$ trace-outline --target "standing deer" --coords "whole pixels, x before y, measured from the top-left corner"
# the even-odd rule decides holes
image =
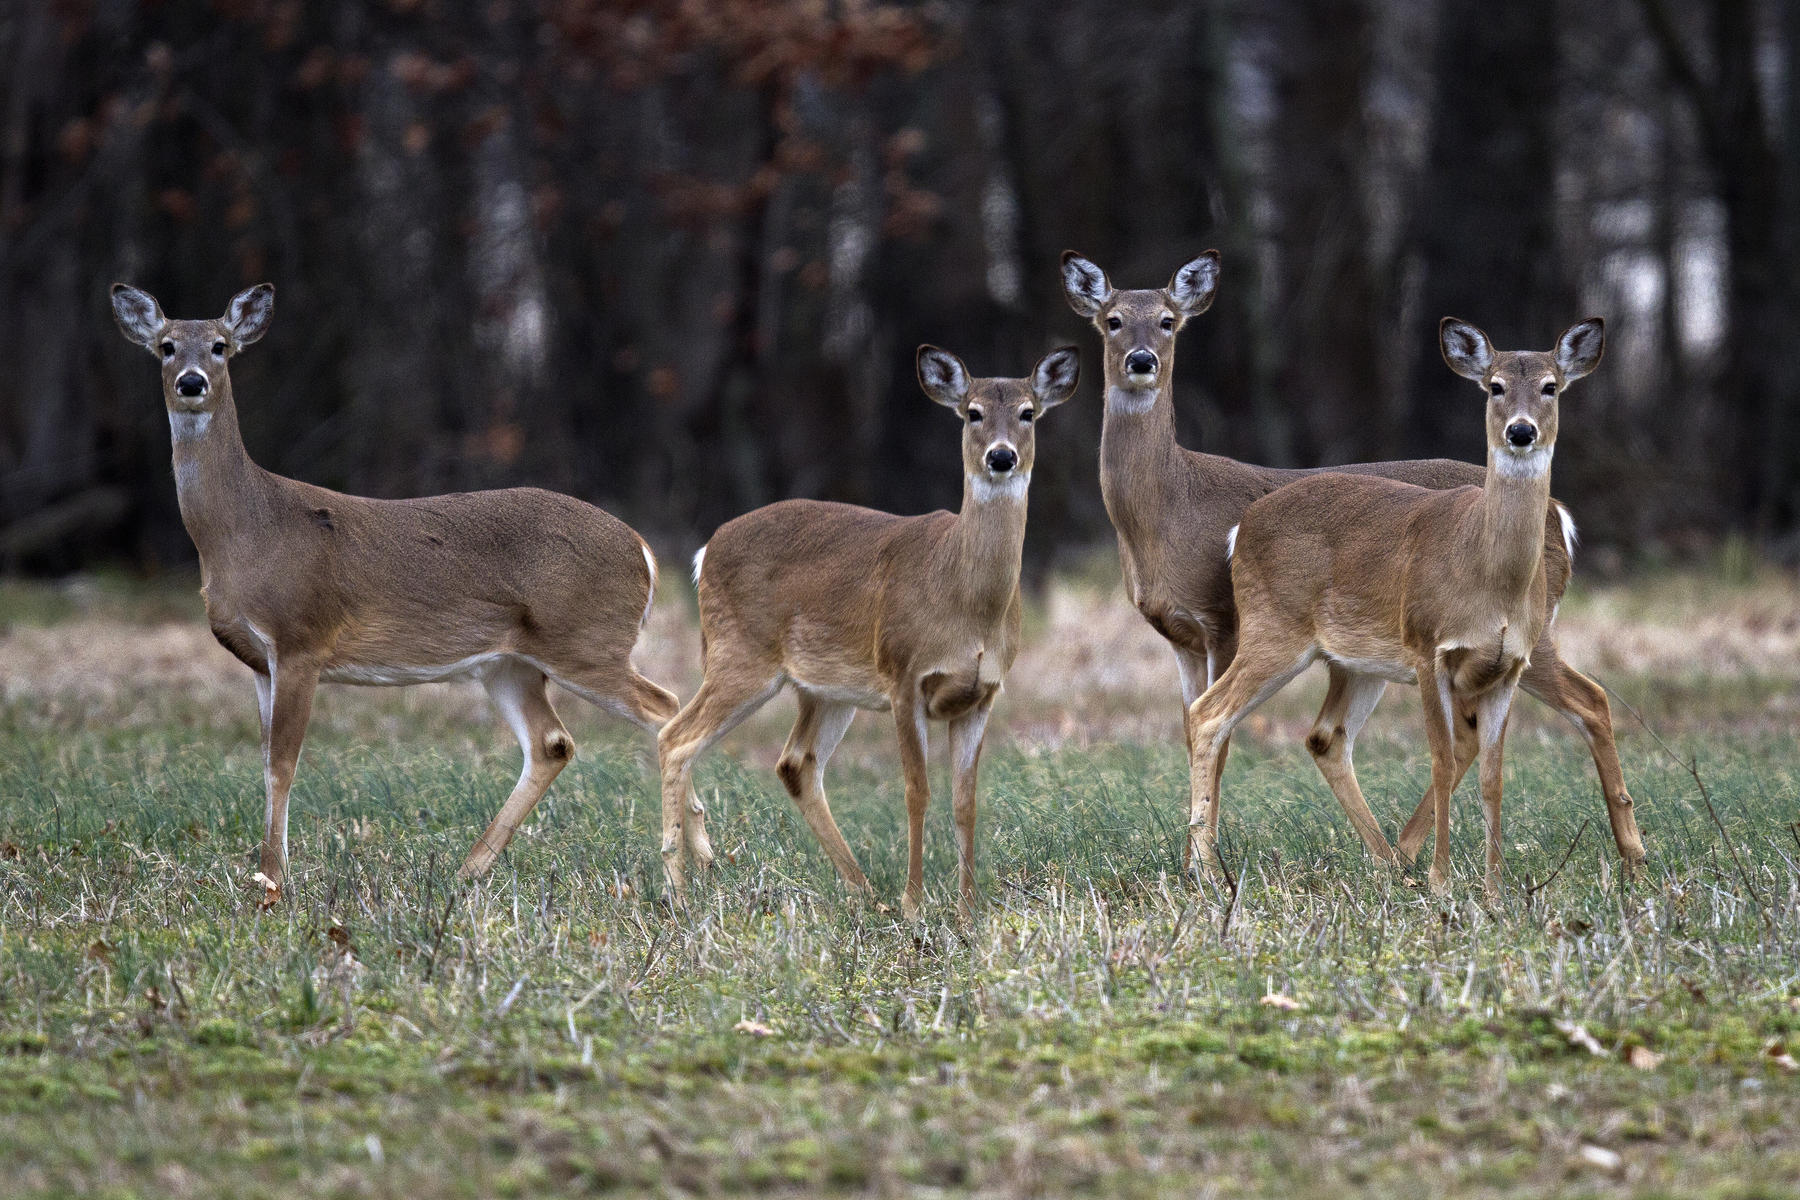
[[[1211,250],[1179,268],[1166,288],[1116,291],[1101,268],[1071,250],[1062,259],[1065,296],[1073,310],[1092,322],[1103,338],[1105,391],[1100,470],[1103,499],[1118,536],[1125,581],[1134,605],[1175,651],[1185,710],[1233,663],[1241,614],[1233,592],[1226,537],[1253,501],[1289,483],[1321,472],[1261,467],[1186,449],[1176,442],[1172,379],[1176,337],[1187,321],[1208,309],[1216,292],[1220,255]],[[1618,758],[1604,689],[1560,659],[1548,621],[1519,685],[1569,719],[1589,744],[1620,856],[1631,867],[1643,861],[1644,850]],[[1357,792],[1351,766],[1354,741],[1386,689],[1381,679],[1358,678],[1332,663],[1326,699],[1306,744],[1336,794],[1356,798],[1345,807],[1368,849],[1381,859],[1394,854]],[[1434,490],[1481,484],[1483,467],[1444,458],[1338,466],[1328,471],[1395,479]],[[1558,502],[1544,524],[1542,566],[1553,617],[1569,578],[1575,525]],[[1423,842],[1434,803],[1428,791],[1401,834],[1399,851],[1410,860]],[[1195,841],[1190,837],[1184,854],[1191,865]]]
[[[683,844],[705,868],[703,812],[683,812],[695,758],[791,682],[798,696],[798,715],[776,771],[845,883],[867,895],[871,887],[832,817],[823,786],[823,771],[858,709],[892,710],[901,754],[908,817],[909,859],[903,911],[913,919],[922,900],[922,838],[930,792],[926,766],[928,720],[948,722],[963,915],[973,909],[977,768],[989,713],[1018,649],[1021,615],[1019,579],[1037,420],[1074,393],[1080,367],[1074,347],[1056,349],[1037,363],[1029,379],[971,379],[960,358],[931,346],[919,348],[917,373],[925,394],[962,418],[963,500],[959,511],[905,517],[837,503],[793,499],[760,508],[724,524],[694,558],[704,653],[703,685],[659,735],[663,798],[662,858],[671,888],[681,886]]]
[[[1418,682],[1433,766],[1429,793],[1436,829],[1429,882],[1438,892],[1448,888],[1449,797],[1479,746],[1487,836],[1485,892],[1491,903],[1499,898],[1503,739],[1512,696],[1551,620],[1542,560],[1561,391],[1596,368],[1604,349],[1603,322],[1593,317],[1564,331],[1553,352],[1497,352],[1479,328],[1447,316],[1439,327],[1441,352],[1452,371],[1481,385],[1486,403],[1487,464],[1482,485],[1437,491],[1382,477],[1324,473],[1291,483],[1252,503],[1228,536],[1234,593],[1240,617],[1238,653],[1231,665],[1190,709],[1191,827],[1203,855],[1211,857],[1218,833],[1223,745],[1237,723],[1319,657],[1348,675],[1349,704],[1393,682]],[[1352,773],[1328,777],[1344,808],[1372,824]]]
[[[215,638],[255,673],[268,803],[259,873],[266,906],[279,898],[286,863],[288,799],[318,682],[403,685],[468,676],[479,680],[520,743],[525,763],[515,788],[461,866],[465,878],[484,874],[575,751],[545,691],[548,679],[653,733],[676,711],[677,697],[635,672],[629,658],[653,594],[657,566],[647,544],[624,523],[596,507],[553,492],[521,487],[405,500],[370,499],[342,494],[266,472],[249,459],[240,435],[228,367],[230,358],[263,336],[272,318],[274,288],[265,283],[238,293],[218,320],[167,320],[152,295],[115,283],[111,303],[122,333],[160,358],[180,512],[200,557],[206,611]]]

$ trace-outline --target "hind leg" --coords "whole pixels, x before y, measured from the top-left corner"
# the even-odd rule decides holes
[[[870,895],[873,891],[833,818],[823,786],[823,770],[855,716],[856,708],[849,704],[823,701],[800,689],[798,717],[775,770],[844,882],[854,890]]]
[[[663,827],[660,851],[668,884],[675,891],[683,884],[682,858],[684,847],[693,848],[684,834],[684,822],[699,805],[692,792],[691,772],[694,761],[703,752],[773,697],[787,680],[778,667],[726,666],[722,656],[708,655],[714,660],[697,694],[659,731],[658,744],[662,794]]]
[[[1608,701],[1603,688],[1562,661],[1547,631],[1533,654],[1532,664],[1520,679],[1520,686],[1562,714],[1574,724],[1588,744],[1596,768],[1618,852],[1628,866],[1634,868],[1645,860],[1645,850],[1635,817],[1634,803],[1626,788],[1616,746]]]
[[[1355,739],[1385,691],[1386,681],[1373,676],[1353,675],[1335,664],[1330,667],[1328,694],[1306,743],[1315,762],[1371,854],[1380,861],[1394,863],[1398,857],[1382,833],[1365,800],[1354,772],[1352,755]]]
[[[1241,721],[1305,668],[1317,654],[1310,641],[1284,638],[1272,630],[1264,636],[1247,627],[1241,648],[1216,683],[1189,710],[1192,751],[1190,758],[1190,818],[1184,868],[1191,868],[1196,857],[1209,873],[1219,870],[1216,849],[1221,800],[1220,791],[1224,747],[1233,730]]]
[[[575,752],[573,742],[551,705],[546,694],[547,676],[540,670],[518,659],[501,659],[480,677],[489,697],[518,740],[525,760],[515,787],[495,817],[470,850],[459,873],[464,879],[484,875]]]

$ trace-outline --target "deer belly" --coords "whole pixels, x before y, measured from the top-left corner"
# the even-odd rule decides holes
[[[333,662],[320,671],[320,681],[325,682],[372,686],[404,686],[455,679],[479,674],[484,667],[500,659],[520,657],[502,652],[487,652],[440,663],[383,663],[349,660]]]
[[[796,689],[811,698],[825,704],[846,704],[869,711],[888,711],[891,707],[891,699],[878,681],[850,678],[805,678],[789,672]]]

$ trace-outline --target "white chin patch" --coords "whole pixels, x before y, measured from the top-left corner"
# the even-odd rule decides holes
[[[188,411],[168,410],[172,437],[176,441],[193,440],[204,436],[210,425],[212,414],[206,411]]]
[[[1108,388],[1106,398],[1107,408],[1112,411],[1135,414],[1146,412],[1154,406],[1159,393],[1152,379],[1143,386],[1116,386]]]
[[[1026,497],[1030,480],[1030,473],[1013,471],[998,476],[984,472],[969,476],[973,498],[980,504],[996,499],[1022,500]]]
[[[1548,447],[1537,447],[1523,451],[1518,451],[1508,448],[1503,448],[1495,452],[1495,467],[1500,476],[1511,479],[1533,479],[1541,477],[1551,468],[1552,449]]]

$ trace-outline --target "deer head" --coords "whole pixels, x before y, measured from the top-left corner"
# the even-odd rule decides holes
[[[1457,318],[1445,317],[1440,324],[1440,348],[1450,370],[1481,385],[1487,394],[1486,433],[1492,461],[1502,477],[1535,479],[1549,469],[1558,431],[1560,394],[1569,384],[1595,370],[1604,352],[1604,321],[1591,317],[1567,329],[1552,352],[1496,351],[1484,331]]]
[[[229,391],[228,358],[262,337],[272,320],[274,287],[264,282],[234,295],[223,317],[212,320],[167,320],[154,296],[128,285],[115,284],[110,292],[115,319],[127,339],[149,350],[161,360],[165,402],[172,418],[210,413]]]
[[[1067,400],[1074,393],[1079,377],[1079,357],[1076,348],[1066,345],[1043,356],[1027,379],[972,379],[959,357],[932,345],[922,345],[917,352],[917,375],[926,396],[960,414],[964,425],[962,444],[965,475],[979,500],[995,494],[1023,496],[1035,462],[1035,423],[1046,412]]]
[[[1187,320],[1207,310],[1216,294],[1220,258],[1217,250],[1210,250],[1177,269],[1166,288],[1115,291],[1102,268],[1072,250],[1061,257],[1065,296],[1073,311],[1090,320],[1102,335],[1105,352],[1105,373],[1109,387],[1119,386],[1146,393],[1159,389],[1172,370],[1175,338]]]

